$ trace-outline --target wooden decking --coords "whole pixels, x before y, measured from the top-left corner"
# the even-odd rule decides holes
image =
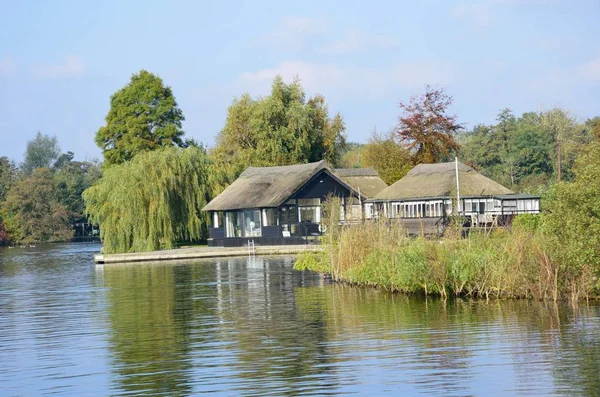
[[[169,250],[137,253],[117,254],[99,254],[94,256],[94,262],[97,264],[112,264],[134,262],[163,261],[218,258],[223,257],[248,256],[251,252],[248,247],[236,247],[232,248],[218,247],[195,247],[191,248],[184,248]],[[268,246],[256,246],[254,249],[254,255],[295,255],[306,252],[316,252],[320,251],[324,248],[319,245],[310,244],[308,245]]]

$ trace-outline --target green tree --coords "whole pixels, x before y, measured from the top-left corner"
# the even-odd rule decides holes
[[[4,157],[0,157],[0,204],[5,201],[7,195],[12,185],[16,182],[18,173],[17,168],[14,162],[3,156]]]
[[[339,166],[342,168],[358,168],[362,167],[362,151],[365,145],[361,143],[353,142],[348,142],[344,150],[342,151]]]
[[[565,157],[565,146],[572,142],[572,141],[576,126],[575,120],[571,117],[567,111],[559,108],[555,108],[541,114],[541,126],[552,138],[556,147],[556,166],[555,170],[557,181],[561,182],[563,157]]]
[[[392,184],[403,177],[413,166],[410,154],[405,148],[397,143],[392,133],[385,135],[379,134],[375,132],[365,146],[362,152],[362,165],[366,167],[371,167],[375,168],[380,176],[388,185]]]
[[[161,78],[149,72],[143,70],[133,75],[129,84],[111,96],[110,109],[106,119],[106,124],[97,131],[95,140],[97,145],[103,150],[105,165],[119,164],[130,160],[138,153],[153,150],[161,147],[176,146],[183,147],[187,144],[182,138],[184,133],[181,128],[185,117],[176,102],[170,87],[165,87]]]
[[[402,111],[397,128],[398,140],[413,154],[413,163],[435,163],[448,158],[452,152],[457,152],[460,146],[456,140],[456,135],[464,127],[457,122],[457,116],[446,114],[454,99],[445,93],[443,89],[437,89],[427,86],[424,95],[411,97],[408,103],[399,103]]]
[[[562,182],[555,185],[544,203],[546,210],[544,217],[544,226],[549,236],[555,240],[556,244],[555,256],[560,264],[575,278],[583,271],[589,269],[595,272],[596,276],[600,276],[600,184],[598,180],[600,176],[600,142],[596,141],[588,146],[577,159],[574,169],[574,182]]]
[[[101,168],[97,163],[89,162],[70,161],[63,164],[59,169],[55,171],[55,180],[59,202],[69,211],[71,220],[75,221],[85,217],[85,205],[82,195],[85,190],[93,185],[101,176]]]
[[[135,252],[172,248],[177,241],[194,241],[206,237],[206,226],[205,217],[200,211],[208,202],[211,193],[209,160],[205,151],[200,148],[191,147],[182,150],[177,148],[168,148],[139,154],[126,163],[106,168],[101,179],[82,194],[91,222],[99,224],[104,245],[103,252],[108,253]]]
[[[17,242],[48,242],[69,240],[73,235],[73,230],[69,222],[69,215],[67,209],[59,202],[52,172],[47,168],[36,168],[30,176],[16,183],[9,192],[5,201],[2,206],[2,211],[6,228],[12,239]]]
[[[25,174],[31,174],[35,168],[50,168],[54,162],[60,156],[61,152],[56,136],[52,136],[44,135],[38,132],[35,138],[27,143],[27,147],[21,167]]]
[[[218,165],[225,184],[232,181],[248,166],[271,166],[318,161],[324,159],[330,162],[333,167],[338,166],[342,152],[346,144],[344,132],[345,126],[342,117],[338,114],[331,119],[323,96],[317,96],[307,99],[299,80],[295,80],[290,84],[285,84],[281,77],[275,77],[270,95],[263,98],[254,99],[248,94],[244,94],[240,99],[235,99],[229,108],[225,125],[217,137],[216,145],[211,152],[211,156]]]

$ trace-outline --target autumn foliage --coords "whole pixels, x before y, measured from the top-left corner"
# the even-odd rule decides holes
[[[458,150],[460,146],[455,139],[457,132],[464,127],[457,122],[457,116],[446,114],[454,99],[445,93],[443,89],[437,89],[427,86],[425,94],[411,97],[408,103],[400,103],[399,107],[403,110],[396,130],[400,141],[412,154],[414,163],[434,163],[442,161]]]

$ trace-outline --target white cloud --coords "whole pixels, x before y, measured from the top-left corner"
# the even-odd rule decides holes
[[[10,57],[5,57],[2,59],[0,59],[0,78],[3,77],[12,75],[15,71],[16,67],[14,63]]]
[[[87,67],[82,57],[75,55],[69,55],[65,57],[64,62],[58,65],[54,65],[42,64],[33,66],[31,69],[33,76],[37,78],[56,78],[74,76],[82,75]]]
[[[275,76],[279,75],[286,81],[290,81],[297,76],[301,79],[304,88],[310,93],[322,93],[329,97],[344,98],[381,98],[393,93],[399,89],[420,87],[425,84],[447,84],[454,80],[458,72],[455,65],[445,62],[427,62],[405,63],[396,64],[382,69],[366,68],[354,66],[340,66],[332,64],[286,60],[275,67],[256,71],[243,73],[235,83],[243,89],[255,94],[266,94]]]
[[[335,41],[321,48],[321,52],[329,54],[342,54],[362,51],[369,48],[382,49],[386,49],[394,47],[397,43],[393,37],[384,35],[372,35],[357,31],[348,31],[342,39],[338,41]]]
[[[278,26],[275,30],[264,35],[253,42],[256,45],[272,45],[295,49],[302,47],[307,39],[312,36],[322,34],[326,32],[328,24],[325,18],[311,18],[286,16],[281,19]]]

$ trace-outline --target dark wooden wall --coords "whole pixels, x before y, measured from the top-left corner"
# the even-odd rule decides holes
[[[319,198],[323,201],[330,194],[340,197],[348,197],[352,194],[347,188],[342,185],[325,172],[321,171],[320,173],[294,195],[290,198],[304,199],[302,198]]]

